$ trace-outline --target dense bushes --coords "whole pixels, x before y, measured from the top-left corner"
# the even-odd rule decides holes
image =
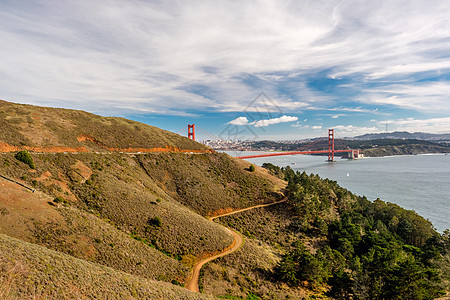
[[[289,203],[296,209],[300,222],[296,229],[304,233],[306,237],[313,238],[321,237],[324,241],[313,254],[301,241],[294,242],[275,270],[275,274],[278,279],[294,286],[307,284],[310,288],[328,286],[327,295],[339,299],[432,299],[443,294],[441,269],[436,265],[450,252],[449,247],[448,234],[440,235],[434,231],[432,224],[413,211],[408,211],[394,204],[384,202],[379,199],[372,202],[363,197],[358,197],[340,187],[333,181],[320,179],[317,175],[295,172],[288,168],[282,170],[289,181],[287,191]]]
[[[19,151],[15,156],[16,159],[28,165],[31,169],[35,169],[35,166],[32,158],[28,151],[24,150],[20,151]]]

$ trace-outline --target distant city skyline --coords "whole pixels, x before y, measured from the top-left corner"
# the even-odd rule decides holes
[[[26,104],[79,109],[106,116],[119,116],[142,122],[175,132],[193,123],[215,135],[227,136],[237,134],[244,139],[294,140],[325,136],[328,128],[335,128],[339,136],[345,137],[389,131],[450,133],[450,1],[444,1],[237,1],[105,1],[21,1],[5,0],[0,2],[0,99]]]

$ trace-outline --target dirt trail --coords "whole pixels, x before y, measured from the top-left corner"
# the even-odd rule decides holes
[[[199,261],[194,265],[191,276],[186,284],[185,288],[191,291],[199,292],[199,286],[198,282],[201,268],[207,263],[217,258],[233,253],[241,247],[243,243],[243,238],[241,234],[229,228],[225,227],[225,229],[232,233],[234,237],[234,240],[232,244],[232,247],[220,253],[203,259]],[[209,218],[211,221],[217,218],[234,214],[253,209],[269,206],[281,203],[286,202],[286,199],[272,203],[258,205],[225,213],[220,215],[214,216]]]

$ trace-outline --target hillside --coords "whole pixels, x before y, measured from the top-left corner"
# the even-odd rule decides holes
[[[416,132],[412,133],[408,132],[401,132],[395,131],[397,132],[388,132],[382,133],[366,134],[354,137],[353,139],[358,140],[364,140],[387,139],[411,139],[431,141],[450,141],[450,134],[433,134],[421,132]]]
[[[249,163],[213,151],[191,140],[144,124],[117,118],[106,118],[79,111],[38,107],[1,102],[0,106],[3,124],[1,136],[0,175],[0,233],[43,247],[35,250],[49,249],[91,263],[97,264],[146,279],[166,281],[179,285],[184,285],[195,262],[203,258],[228,249],[233,242],[233,235],[222,226],[204,218],[222,211],[275,201],[281,197],[280,190],[286,184],[259,167],[255,172],[248,171]],[[33,292],[20,290],[21,281],[16,281],[11,289],[23,297],[33,296]],[[17,158],[17,150],[29,150],[28,158],[33,164],[24,163]],[[63,265],[57,265],[55,272],[65,272]],[[87,295],[95,290],[92,286],[85,289]],[[65,286],[58,283],[55,288],[64,290]],[[2,278],[8,275],[3,268]],[[79,139],[88,135],[91,139]]]
[[[411,155],[433,153],[450,153],[450,147],[448,144],[414,139],[389,139],[364,140],[347,140],[343,141],[348,147],[356,149],[361,149],[363,154],[370,157],[375,157],[397,155]]]
[[[281,169],[268,163],[268,169],[284,174],[289,182],[286,190],[287,202],[220,218],[219,222],[236,230],[245,236],[246,244],[238,251],[208,264],[203,272],[201,283],[204,292],[235,297],[245,297],[249,295],[257,295],[263,299],[435,299],[450,293],[450,231],[441,235],[434,230],[432,224],[413,211],[403,209],[397,205],[379,200],[370,203],[365,197],[357,196],[330,180],[324,180],[313,174],[295,173],[288,167]]]
[[[91,263],[32,244],[0,234],[0,298],[5,300],[20,299],[144,299],[213,299],[210,297],[188,291],[180,287],[165,283],[148,280],[96,264]]]
[[[432,299],[450,290],[450,251],[449,232],[437,233],[430,222],[413,212],[379,200],[371,202],[339,186],[336,182],[266,164],[264,168],[250,168],[251,163],[213,151],[186,138],[143,124],[116,118],[106,118],[82,112],[2,103],[4,128],[1,139],[0,168],[0,287],[0,298],[13,299],[56,298],[163,299],[201,299],[214,296],[236,299],[295,299],[314,298],[363,299],[375,294],[380,299],[395,298],[389,288],[410,299]],[[204,295],[191,293],[181,287],[193,281],[192,268],[209,257],[225,253],[229,254],[205,265],[200,272],[199,289]],[[30,135],[21,121],[24,114],[39,121],[26,123],[34,133]],[[86,118],[83,122],[94,124],[86,129],[74,117]],[[59,127],[47,127],[48,118],[54,118]]]
[[[0,152],[17,151],[23,149],[39,152],[89,152],[93,151],[104,152],[116,151],[125,152],[173,152],[178,151],[187,152],[211,152],[207,147],[173,133],[151,126],[122,118],[110,117],[103,117],[82,111],[65,109],[52,108],[12,103],[0,100]]]

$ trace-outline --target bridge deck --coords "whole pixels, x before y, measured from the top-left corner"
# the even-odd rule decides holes
[[[324,154],[329,153],[329,150],[317,150],[315,151],[297,151],[281,152],[265,154],[253,155],[243,156],[237,157],[241,159],[260,158],[264,157],[281,156],[288,155],[309,154]],[[348,149],[344,150],[335,150],[332,152],[336,153],[353,152],[351,151],[355,151],[351,149]]]

